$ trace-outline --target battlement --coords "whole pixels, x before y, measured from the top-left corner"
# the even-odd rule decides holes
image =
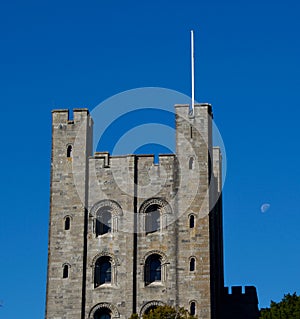
[[[54,124],[73,124],[77,122],[81,122],[83,116],[85,119],[89,114],[89,110],[86,108],[74,108],[73,111],[73,118],[71,118],[69,109],[60,109],[52,110],[53,125]]]
[[[99,160],[103,162],[102,167],[106,168],[110,168],[111,166],[111,160],[132,157],[137,157],[137,158],[142,165],[146,165],[153,166],[153,165],[158,166],[161,164],[165,165],[168,164],[173,164],[174,160],[176,156],[175,154],[159,154],[158,156],[159,160],[156,164],[154,160],[155,158],[154,154],[138,154],[116,155],[112,155],[111,156],[109,152],[96,152],[95,151],[94,156],[89,157],[90,159]]]
[[[241,303],[246,304],[244,303],[253,304],[257,304],[258,302],[257,294],[256,289],[254,286],[245,286],[245,290],[243,293],[243,287],[241,286],[232,286],[231,289],[231,293],[229,293],[229,287],[224,287],[223,293],[223,297],[226,303]]]
[[[224,286],[223,293],[223,315],[222,319],[239,319],[241,318],[246,319],[259,318],[258,301],[257,292],[255,286],[245,286],[244,293],[242,286],[233,286],[231,289],[231,293],[229,293],[229,288]]]
[[[187,116],[192,117],[199,115],[203,110],[203,109],[207,110],[208,114],[211,116],[213,115],[212,110],[212,105],[208,103],[196,103],[194,106],[194,114],[191,113],[190,105],[188,104],[175,104],[175,109],[177,114],[179,113]]]

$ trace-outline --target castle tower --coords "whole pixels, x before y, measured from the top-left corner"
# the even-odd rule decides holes
[[[74,119],[70,120],[68,110],[56,110],[52,112],[52,145],[51,168],[49,236],[46,311],[46,318],[62,318],[75,319],[84,318],[86,260],[86,221],[87,217],[86,206],[87,199],[86,195],[88,167],[88,158],[92,151],[92,122],[87,109],[73,109]],[[77,185],[75,183],[74,175],[76,173]]]
[[[135,155],[113,156],[105,152],[98,152],[91,156],[92,138],[92,123],[87,110],[74,110],[74,121],[69,120],[67,110],[53,111],[53,134],[48,274],[46,319],[86,319],[113,318],[128,319],[133,312],[141,316],[157,306],[166,304],[184,307],[201,319],[217,318],[223,283],[222,218],[221,191],[221,156],[219,150],[212,147],[212,113],[210,104],[196,104],[192,116],[187,105],[176,105],[176,154],[159,155],[159,164],[154,163],[154,155]]]
[[[218,223],[214,215],[216,212],[215,207],[221,191],[221,165],[220,156],[214,158],[218,151],[212,147],[212,112],[210,104],[195,104],[193,115],[189,113],[189,105],[176,105],[176,155],[179,161],[181,182],[179,188],[178,211],[179,215],[178,222],[177,260],[178,264],[178,286],[179,304],[188,309],[194,308],[198,318],[216,318],[219,300],[218,296],[221,292],[219,287],[223,287],[222,278],[223,271],[221,258],[222,254],[221,212],[219,212]],[[217,245],[220,251],[214,250]],[[217,270],[220,274],[216,274]]]

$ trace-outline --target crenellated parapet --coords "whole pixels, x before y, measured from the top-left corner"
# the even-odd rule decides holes
[[[232,286],[231,289],[231,294],[229,291],[229,287],[224,287],[223,294],[223,304],[222,319],[241,319],[239,318],[248,319],[256,319],[259,317],[258,302],[256,287],[252,286],[245,286],[243,291],[243,286]]]

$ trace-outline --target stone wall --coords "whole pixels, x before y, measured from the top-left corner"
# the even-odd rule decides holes
[[[46,319],[92,319],[99,309],[105,309],[115,318],[125,319],[135,312],[141,315],[152,307],[162,304],[167,304],[191,309],[191,305],[195,306],[195,313],[199,319],[216,318],[220,300],[220,287],[223,287],[223,264],[221,199],[217,200],[220,194],[221,172],[221,155],[212,146],[212,113],[210,104],[196,104],[194,114],[189,114],[189,105],[176,105],[176,154],[164,155],[159,156],[159,163],[155,165],[153,155],[141,155],[113,156],[105,152],[98,152],[91,156],[92,140],[92,122],[86,109],[74,110],[74,120],[70,121],[66,110],[53,111],[53,131],[49,249]],[[95,285],[95,271],[98,261],[107,258],[111,265],[111,280],[107,282]],[[161,264],[161,279],[153,282],[147,282],[147,262],[151,256],[158,256]],[[98,215],[105,209],[111,215],[109,228],[99,232]],[[159,216],[155,221],[157,229],[148,231],[149,211],[154,207]],[[71,224],[69,231],[64,229],[66,216],[70,218]],[[68,277],[64,278],[63,268],[67,265],[69,270]],[[72,145],[72,156],[67,156],[68,145]]]

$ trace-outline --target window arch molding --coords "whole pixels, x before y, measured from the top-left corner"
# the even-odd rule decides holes
[[[146,260],[147,260],[149,256],[154,255],[160,255],[162,259],[161,260],[162,264],[168,264],[169,262],[167,257],[165,253],[159,250],[152,250],[146,253],[141,261],[141,264],[144,264]]]
[[[120,316],[120,314],[116,306],[115,306],[110,303],[102,302],[104,303],[99,303],[94,306],[90,311],[88,319],[94,319],[94,316],[96,312],[102,309],[105,310],[109,310],[112,318],[119,318]]]
[[[153,205],[157,205],[160,206],[162,214],[171,214],[172,212],[171,206],[169,204],[165,199],[161,198],[150,198],[143,202],[141,206],[140,205],[139,213],[143,214],[146,213],[148,208]]]
[[[144,313],[146,313],[148,309],[154,308],[160,306],[164,306],[167,304],[163,302],[158,300],[153,300],[151,301],[146,303],[141,307],[139,315],[141,319],[141,317],[142,317]]]
[[[109,231],[102,232],[104,233],[97,234],[97,218],[101,213],[103,211],[108,210],[111,215],[111,219],[109,227],[105,227],[108,229],[113,233],[118,231],[119,218],[123,215],[123,212],[121,207],[116,201],[105,199],[107,200],[101,200],[94,204],[90,210],[90,214],[89,215],[93,220],[93,233],[97,235],[103,235]]]
[[[169,204],[165,199],[161,198],[152,198],[145,200],[141,205],[139,211],[140,222],[139,223],[139,232],[143,233],[145,234],[154,232],[159,231],[167,227],[168,223],[168,215],[172,214],[172,210],[170,205]],[[156,207],[156,208],[159,212],[159,220],[155,222],[156,230],[150,229],[149,231],[149,222],[147,219],[147,214],[151,214],[152,210],[151,209],[152,206]],[[154,222],[153,221],[150,220],[150,224]],[[157,216],[153,216],[155,217],[153,218],[157,218]],[[150,216],[150,219],[153,217]]]
[[[111,260],[112,266],[118,266],[120,265],[119,261],[116,256],[106,251],[101,251],[103,252],[98,253],[92,260],[90,264],[91,267],[94,267],[97,260],[102,257],[109,257]]]
[[[96,289],[102,285],[100,284],[96,285],[95,278],[96,278],[95,274],[96,270],[96,266],[99,260],[102,259],[105,264],[108,260],[110,262],[111,270],[110,268],[111,273],[111,277],[109,285],[112,286],[116,286],[117,280],[117,268],[120,264],[117,258],[112,254],[106,251],[102,251],[93,258],[90,264],[92,268],[92,276],[94,284],[94,288]],[[99,272],[100,271],[102,270],[98,268]]]
[[[144,276],[143,280],[146,287],[147,286],[152,283],[150,282],[148,282],[147,274],[146,273],[151,270],[149,268],[147,272],[147,268],[151,266],[147,263],[151,260],[151,257],[159,256],[160,258],[160,273],[161,277],[160,281],[163,285],[167,280],[167,266],[169,263],[166,254],[161,251],[157,250],[152,250],[145,254],[143,259],[142,259],[140,264],[143,266],[143,272]]]
[[[67,266],[70,268],[71,268],[71,264],[70,264],[66,262],[67,263],[63,263],[62,266],[62,267]]]

